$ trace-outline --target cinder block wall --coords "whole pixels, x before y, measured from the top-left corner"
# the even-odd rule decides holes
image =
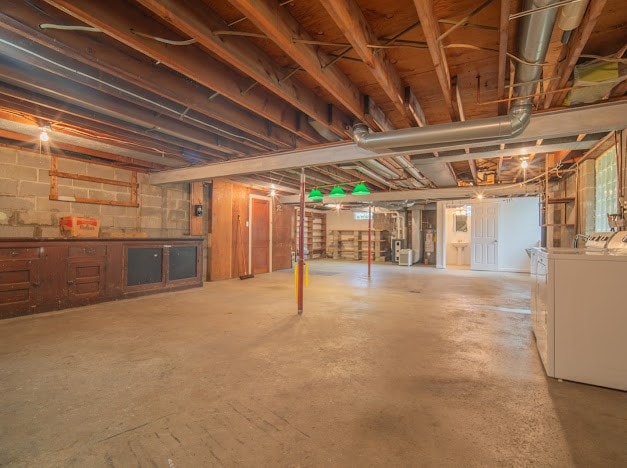
[[[96,217],[101,220],[101,232],[115,231],[122,232],[146,231],[150,237],[174,237],[189,235],[189,184],[175,184],[164,186],[156,186],[148,184],[148,175],[138,173],[139,190],[138,195],[139,208],[80,203],[49,200],[50,184],[50,157],[44,154],[38,154],[0,147],[0,237],[60,237],[59,218],[70,215]],[[58,191],[60,196],[88,197],[109,200],[129,200],[129,189],[125,187],[70,179],[58,178]],[[130,181],[131,171],[74,160],[58,158],[58,171],[117,180]]]

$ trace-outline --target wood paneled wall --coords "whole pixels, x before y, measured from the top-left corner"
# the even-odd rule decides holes
[[[213,183],[209,205],[211,231],[208,235],[208,279],[212,281],[235,278],[245,273],[241,258],[241,248],[248,265],[249,194],[267,195],[249,187],[226,180],[215,179]],[[273,204],[273,256],[272,260],[273,270],[291,268],[291,252],[293,243],[292,234],[292,219],[294,211],[292,207]],[[238,215],[241,232],[241,244],[238,232]]]
[[[291,267],[291,253],[295,246],[295,240],[293,235],[294,231],[294,222],[295,210],[293,206],[286,205],[282,205],[275,201],[273,216],[273,270],[287,269]]]

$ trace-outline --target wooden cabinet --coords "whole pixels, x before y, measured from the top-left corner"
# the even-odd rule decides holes
[[[202,238],[173,239],[52,239],[46,240],[0,239],[0,318],[6,318],[151,293],[202,285]]]

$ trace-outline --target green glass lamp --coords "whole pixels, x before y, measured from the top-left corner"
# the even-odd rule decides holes
[[[359,182],[361,183],[356,184],[351,193],[351,195],[361,196],[365,195],[369,195],[371,193],[367,186],[363,182]]]
[[[329,192],[329,197],[334,198],[341,198],[346,196],[346,194],[344,190],[338,185],[337,185]]]
[[[308,199],[312,201],[321,201],[323,200],[323,196],[321,192],[318,188],[314,187],[310,192],[308,195]]]

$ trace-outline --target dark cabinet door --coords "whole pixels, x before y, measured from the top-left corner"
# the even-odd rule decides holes
[[[104,296],[105,286],[105,258],[77,258],[68,260],[67,281],[67,299],[69,304],[74,305],[84,304],[94,302]]]
[[[0,263],[0,318],[7,318],[36,312],[38,299],[37,292],[40,285],[40,275],[39,260],[12,260],[14,261]]]
[[[126,250],[126,288],[145,289],[155,287],[164,284],[164,250],[162,246],[156,247],[149,246],[141,247],[128,246]]]
[[[197,246],[171,246],[168,250],[168,282],[193,278],[196,278],[198,274],[197,267]]]

